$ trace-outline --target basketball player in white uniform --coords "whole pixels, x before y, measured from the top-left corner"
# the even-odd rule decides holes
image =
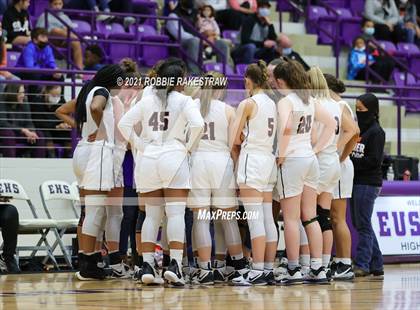
[[[333,242],[332,226],[330,216],[331,203],[334,189],[337,185],[340,178],[340,171],[341,173],[339,158],[337,151],[337,144],[340,136],[341,143],[346,144],[354,135],[356,131],[353,120],[342,115],[342,106],[331,98],[327,83],[322,72],[319,67],[313,67],[308,71],[313,95],[318,101],[329,113],[333,117],[336,122],[336,127],[335,134],[326,147],[317,153],[317,157],[320,170],[320,175],[318,187],[317,210],[318,219],[323,235],[323,265],[327,272],[328,279],[331,279],[331,273],[329,267]],[[322,124],[316,123],[314,134],[313,143],[319,139],[323,128]]]
[[[124,77],[124,72],[119,65],[110,65],[99,70],[93,79],[84,86],[78,96],[77,101],[72,101],[61,110],[68,113],[62,113],[58,110],[57,115],[79,129],[82,138],[75,149],[73,157],[73,167],[81,192],[81,196],[85,198],[86,216],[83,222],[81,238],[80,270],[76,275],[80,280],[105,279],[105,273],[103,268],[98,267],[98,262],[102,262],[101,252],[95,252],[95,244],[98,236],[105,228],[107,240],[118,242],[120,226],[116,223],[121,221],[120,212],[115,212],[117,208],[111,206],[107,197],[116,184],[113,153],[115,144],[114,137],[115,123],[114,114],[110,91],[118,88],[117,83],[117,78]],[[70,116],[71,110],[75,111],[75,121]]]
[[[231,281],[236,285],[264,285],[274,283],[273,266],[277,245],[278,236],[272,213],[272,192],[276,179],[275,157],[273,153],[274,138],[277,126],[276,104],[263,91],[267,89],[268,75],[266,65],[262,60],[257,63],[249,65],[245,74],[245,87],[251,97],[241,102],[238,108],[233,129],[233,152],[235,160],[237,156],[237,149],[240,145],[240,152],[237,164],[237,182],[240,189],[240,194],[246,213],[255,216],[247,219],[251,238],[253,263],[250,271],[243,275],[239,274]]]
[[[231,158],[229,146],[229,129],[233,124],[235,116],[234,109],[221,100],[225,92],[225,86],[205,85],[201,89],[200,98],[196,100],[205,124],[203,135],[196,150],[191,155],[191,179],[192,187],[189,197],[188,206],[194,211],[193,232],[193,237],[198,253],[198,262],[199,272],[193,282],[197,284],[213,284],[215,280],[220,281],[225,277],[220,265],[215,271],[214,275],[211,267],[211,257],[212,243],[210,231],[210,218],[199,218],[200,214],[210,213],[210,208],[221,209],[227,212],[233,212],[237,209],[236,184],[233,171],[233,162]],[[226,255],[226,245],[230,255],[234,261],[243,260],[242,245],[241,238],[236,218],[225,219],[219,218],[214,221],[214,230],[216,245],[216,255]],[[215,72],[208,72],[205,76],[206,83],[210,83],[208,78],[224,78],[222,74]]]
[[[185,232],[185,224],[184,217],[187,197],[190,186],[190,173],[188,163],[188,154],[201,137],[204,123],[197,105],[193,102],[192,98],[181,93],[183,86],[170,84],[163,87],[157,86],[156,92],[144,98],[124,115],[119,124],[120,131],[125,138],[133,146],[137,148],[135,175],[137,190],[145,200],[146,216],[142,230],[143,271],[142,282],[146,284],[156,283],[158,275],[154,260],[154,250],[159,228],[165,211],[168,220],[167,227],[167,235],[169,243],[171,260],[170,265],[163,275],[170,284],[184,286],[184,281],[181,271]],[[175,77],[175,81],[186,74],[185,65],[180,59],[168,59],[157,69],[157,75],[162,78]],[[142,129],[141,138],[135,134],[133,128],[137,123],[141,124]],[[189,139],[186,143],[186,136],[187,124],[189,131]],[[164,200],[165,208],[161,206]]]
[[[354,118],[353,112],[347,102],[341,99],[340,94],[345,92],[345,87],[343,83],[330,74],[324,74],[330,91],[331,99],[342,107],[343,118],[350,119],[353,125],[353,136],[345,143],[346,139],[342,139],[343,131],[340,132],[340,138],[338,142],[338,149],[340,157],[340,165],[341,169],[340,178],[334,190],[331,211],[331,219],[336,251],[336,255],[331,266],[332,276],[334,280],[352,280],[354,275],[351,263],[351,235],[346,220],[346,215],[347,199],[351,198],[353,186],[353,179],[354,173],[353,164],[349,157],[349,155],[356,145],[360,131]]]
[[[278,104],[279,122],[278,140],[279,152],[278,165],[279,163],[277,189],[280,196],[285,228],[285,237],[288,261],[288,276],[281,282],[285,284],[301,283],[303,279],[299,265],[299,250],[300,240],[299,225],[302,220],[309,242],[311,261],[311,269],[307,277],[308,281],[322,283],[327,281],[325,270],[322,266],[322,235],[316,214],[316,190],[318,186],[319,170],[316,154],[326,146],[335,130],[335,121],[323,107],[315,103],[314,99],[310,97],[310,85],[308,77],[302,66],[294,60],[279,64],[274,70],[274,74],[279,89],[286,97],[280,100]],[[314,121],[318,121],[325,125],[322,135],[313,149],[311,143],[311,134]]]

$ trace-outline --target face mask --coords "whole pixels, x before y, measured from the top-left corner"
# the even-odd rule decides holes
[[[46,42],[38,42],[37,46],[41,49],[43,49],[49,44]]]
[[[292,48],[290,47],[288,48],[283,48],[282,53],[284,56],[287,56],[291,54],[292,52]]]
[[[55,96],[49,95],[48,100],[49,103],[54,104],[58,104],[58,103],[60,100],[60,96]]]
[[[270,15],[270,10],[267,8],[259,8],[258,11],[259,15],[263,17],[266,17]]]
[[[365,47],[360,47],[362,48],[355,48],[356,51],[364,52],[365,51]]]
[[[370,36],[374,35],[375,31],[375,28],[371,27],[367,27],[369,28],[365,28],[364,31],[365,34]]]
[[[360,128],[361,132],[365,132],[373,123],[375,119],[373,114],[368,111],[364,112],[356,112],[358,124]]]
[[[400,4],[404,4],[403,5],[407,4],[408,0],[400,0]]]

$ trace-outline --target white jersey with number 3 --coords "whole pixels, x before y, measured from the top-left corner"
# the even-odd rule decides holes
[[[333,117],[336,122],[336,128],[335,133],[330,142],[326,148],[322,150],[322,153],[337,153],[337,144],[339,137],[341,125],[342,111],[342,105],[338,103],[332,99],[325,98],[320,100],[319,102],[328,113]],[[318,139],[322,133],[324,125],[319,123],[318,124]]]
[[[273,147],[275,135],[277,128],[277,118],[276,105],[272,99],[264,93],[253,95],[251,98],[255,103],[257,107],[257,113],[250,119],[246,123],[243,131],[244,139],[241,146],[241,152],[256,152],[273,153]]]
[[[198,145],[197,150],[199,152],[229,152],[228,139],[229,123],[226,114],[226,103],[219,100],[211,100],[209,108],[208,113],[204,119],[205,125],[203,135]],[[199,100],[196,100],[197,105],[199,106],[200,102]]]

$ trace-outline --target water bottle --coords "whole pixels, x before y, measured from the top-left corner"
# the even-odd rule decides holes
[[[393,181],[394,179],[394,171],[392,165],[390,165],[387,172],[387,180],[389,181]]]

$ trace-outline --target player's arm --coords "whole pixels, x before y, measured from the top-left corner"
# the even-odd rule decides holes
[[[228,144],[232,139],[232,128],[234,125],[236,115],[235,114],[235,110],[232,106],[226,105],[225,110],[226,119],[228,120]],[[236,162],[239,156],[240,150],[240,145],[236,145],[231,148],[230,147],[231,152],[231,156],[234,161],[235,162]]]
[[[135,104],[128,112],[123,115],[118,124],[119,131],[125,140],[128,141],[133,148],[138,148],[141,152],[144,148],[144,141],[136,134],[135,130],[135,126],[142,121],[142,106],[144,105],[143,98],[139,103]]]
[[[278,115],[277,138],[278,164],[281,164],[283,162],[286,155],[286,151],[291,137],[291,127],[293,124],[289,121],[292,120],[292,114],[293,110],[292,107],[292,103],[287,98],[283,98],[277,103]]]
[[[341,129],[342,131],[339,138],[337,145],[338,150],[342,150],[342,154],[339,161],[344,161],[350,154],[357,142],[360,131],[356,123],[353,119],[350,112],[347,108],[343,108]]]
[[[57,118],[58,118],[67,124],[74,128],[76,127],[76,123],[74,118],[71,115],[75,112],[76,108],[76,103],[77,99],[73,99],[68,102],[65,103],[58,108],[56,109],[55,114]]]
[[[92,118],[97,126],[99,128],[101,124],[103,116],[103,112],[105,108],[107,103],[107,99],[105,96],[101,95],[97,95],[93,97],[90,107],[90,110]]]
[[[254,106],[254,102],[250,99],[244,99],[239,105],[237,109],[231,127],[230,125],[229,143],[229,147],[231,151],[231,156],[235,163],[239,156],[240,151],[240,147],[243,141],[242,132],[245,126],[246,121],[251,117]]]
[[[195,148],[198,143],[202,137],[204,129],[204,121],[199,109],[198,104],[191,99],[193,98],[189,98],[184,108],[183,112],[186,119],[188,121],[190,134],[186,147],[190,153],[194,147]]]
[[[319,136],[318,140],[313,148],[314,152],[317,153],[324,149],[335,135],[336,126],[336,122],[334,118],[330,114],[321,104],[315,103],[315,120],[325,125],[324,126],[322,132]]]

